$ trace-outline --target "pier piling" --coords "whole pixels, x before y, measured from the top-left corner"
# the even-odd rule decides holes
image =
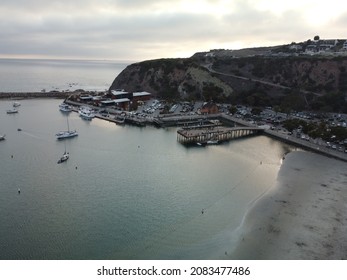
[[[243,137],[257,134],[263,131],[263,128],[253,127],[234,127],[230,128],[230,127],[217,126],[210,128],[196,129],[182,128],[177,131],[177,141],[183,144],[199,144],[197,143],[205,144],[217,142],[221,142],[228,141],[232,139]]]

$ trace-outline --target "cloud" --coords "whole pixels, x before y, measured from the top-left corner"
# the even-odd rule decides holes
[[[161,1],[119,0],[76,0],[72,1],[20,0],[3,0],[0,9],[0,56],[22,55],[63,57],[131,59],[139,60],[160,57],[190,56],[198,51],[206,51],[212,48],[231,48],[273,45],[305,40],[318,34],[322,37],[336,38],[343,35],[347,10],[344,5],[328,11],[324,18],[329,18],[328,22],[312,22],[311,12],[319,13],[324,7],[317,4],[314,10],[305,10],[305,4],[312,2],[311,0],[291,1],[281,6],[270,0],[184,0]]]

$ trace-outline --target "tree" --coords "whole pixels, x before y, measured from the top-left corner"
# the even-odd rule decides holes
[[[231,106],[229,110],[230,113],[233,114],[234,114],[238,111],[236,106]]]
[[[320,36],[316,35],[314,38],[315,42],[316,41],[320,40]]]

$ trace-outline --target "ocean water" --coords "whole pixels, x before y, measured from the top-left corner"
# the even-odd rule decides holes
[[[72,91],[78,89],[102,91],[108,89],[115,78],[130,62],[109,61],[65,60],[41,59],[0,59],[0,92],[39,92],[43,90],[49,91],[54,90],[60,90],[58,91],[68,90]]]
[[[252,137],[232,141],[222,145],[187,148],[176,141],[176,128],[162,129],[147,127],[120,126],[102,120],[94,119],[90,122],[83,120],[74,112],[68,115],[70,129],[77,129],[80,136],[62,141],[55,140],[55,133],[66,128],[68,116],[57,110],[61,100],[51,99],[20,100],[19,114],[6,115],[6,109],[11,108],[12,100],[0,100],[0,134],[6,134],[6,140],[0,142],[0,259],[208,259],[223,253],[237,237],[237,230],[250,204],[275,184],[283,155],[294,148],[263,136]],[[70,152],[70,158],[66,163],[56,164],[65,149]]]

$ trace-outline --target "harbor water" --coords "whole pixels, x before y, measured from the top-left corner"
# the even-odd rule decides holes
[[[224,253],[237,236],[237,230],[250,204],[275,184],[283,155],[294,148],[264,136],[258,136],[234,140],[228,143],[203,147],[185,147],[176,141],[177,128],[161,129],[146,127],[121,126],[102,120],[85,121],[73,112],[66,115],[57,109],[62,100],[52,99],[20,100],[19,114],[5,114],[14,101],[0,100],[0,134],[6,134],[6,140],[0,142],[0,259],[208,259]],[[67,119],[71,129],[77,129],[79,136],[58,142],[55,137],[56,132],[67,129]],[[64,163],[56,164],[65,149],[70,153],[70,159]]]

